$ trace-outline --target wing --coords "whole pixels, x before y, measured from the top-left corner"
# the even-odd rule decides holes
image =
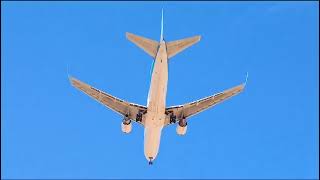
[[[224,91],[204,98],[193,102],[182,105],[174,106],[166,108],[166,113],[168,116],[168,118],[166,118],[165,125],[168,125],[176,122],[183,118],[187,118],[192,116],[205,110],[213,106],[226,100],[235,95],[236,95],[242,91],[245,85],[245,84],[246,83],[242,84]],[[170,120],[170,117],[175,117],[173,118],[178,120],[177,121],[173,120],[174,121]]]
[[[85,93],[94,99],[98,101],[112,110],[118,113],[123,116],[127,115],[130,119],[143,125],[144,125],[144,123],[140,117],[139,115],[146,113],[147,109],[146,107],[141,105],[130,103],[115,97],[100,90],[99,90],[72,77],[70,79],[72,85],[78,89]]]

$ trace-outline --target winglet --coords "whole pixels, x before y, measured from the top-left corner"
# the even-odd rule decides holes
[[[67,65],[67,73],[69,80],[71,76],[70,77],[69,70],[69,65]]]
[[[161,34],[160,41],[164,40],[163,39],[163,9],[162,7],[162,12],[161,25]]]
[[[245,87],[248,79],[248,71],[246,75],[246,79],[244,85]]]

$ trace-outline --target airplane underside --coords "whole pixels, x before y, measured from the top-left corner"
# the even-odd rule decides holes
[[[76,79],[77,78],[70,77],[71,84],[75,87],[112,110],[123,116],[123,120],[121,124],[122,131],[125,133],[130,133],[132,129],[132,122],[135,122],[145,127],[144,136],[144,154],[150,165],[152,164],[158,154],[160,143],[162,129],[167,126],[173,124],[177,124],[177,134],[182,135],[186,134],[187,128],[187,119],[194,115],[195,115],[241,92],[244,88],[246,83],[244,83],[216,94],[204,98],[199,100],[181,105],[166,107],[166,100],[168,76],[168,66],[170,59],[187,48],[198,42],[200,40],[200,36],[196,36],[180,40],[169,42],[165,42],[163,38],[163,14],[162,16],[161,37],[159,42],[140,36],[135,35],[131,33],[126,33],[127,39],[134,43],[148,54],[154,59],[154,63],[152,71],[151,82],[146,106],[130,103],[113,96]]]

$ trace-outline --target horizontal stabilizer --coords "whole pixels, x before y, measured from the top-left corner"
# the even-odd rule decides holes
[[[126,35],[127,39],[129,40],[145,51],[147,53],[154,58],[156,57],[157,52],[159,44],[158,42],[150,39],[135,35],[127,32]]]
[[[199,41],[200,41],[201,36],[196,36],[188,38],[187,38],[180,40],[174,41],[167,43],[166,42],[167,49],[168,59],[174,56],[185,49],[191,46]]]

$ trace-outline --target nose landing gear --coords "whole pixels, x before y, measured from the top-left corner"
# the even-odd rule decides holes
[[[153,164],[153,160],[152,162],[153,158],[154,157],[149,157],[149,165],[152,165]]]

